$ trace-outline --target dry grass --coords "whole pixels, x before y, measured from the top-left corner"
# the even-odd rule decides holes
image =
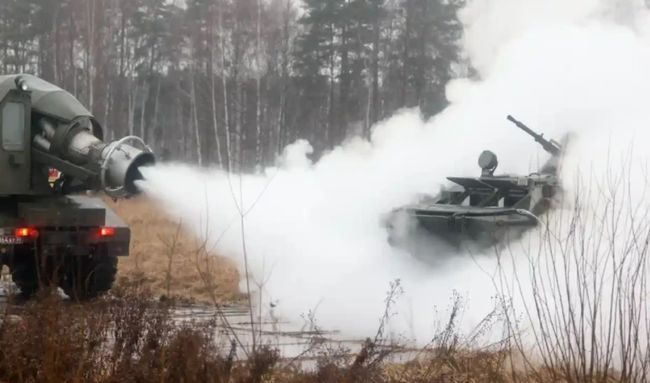
[[[117,289],[114,297],[83,304],[61,302],[57,295],[49,294],[21,306],[7,305],[2,309],[0,329],[0,382],[182,382],[221,382],[223,376],[229,375],[233,367],[233,358],[220,351],[214,322],[177,324],[174,320],[169,303],[152,300],[148,294],[132,290],[125,291]]]
[[[143,197],[139,197],[130,200],[106,201],[109,206],[129,225],[132,230],[130,256],[119,258],[118,275],[118,283],[123,285],[136,284],[146,287],[156,295],[212,303],[227,303],[239,301],[243,298],[238,289],[240,277],[234,262],[214,254],[206,254],[200,250],[200,243],[167,216],[152,202]]]
[[[383,358],[389,355],[379,351],[370,340],[357,355],[325,351],[327,344],[319,351],[315,367],[307,370],[298,365],[288,365],[273,348],[261,347],[244,359],[238,359],[230,344],[217,329],[215,320],[179,323],[174,320],[172,301],[160,302],[141,290],[131,288],[123,289],[117,288],[113,296],[82,304],[63,302],[54,294],[44,294],[24,305],[5,305],[0,311],[0,382],[7,382],[230,382],[234,383],[291,382],[299,383],[322,382],[372,382],[387,383],[412,382],[509,382],[499,353],[444,353],[402,365],[389,365]]]
[[[562,368],[551,372],[544,369],[513,371],[512,352],[504,342],[492,349],[482,351],[458,346],[457,341],[447,342],[449,338],[460,339],[461,335],[455,332],[452,319],[433,343],[417,352],[419,356],[405,363],[393,363],[390,357],[401,350],[381,337],[367,340],[359,352],[353,354],[343,347],[321,342],[308,354],[314,357],[308,368],[294,359],[284,360],[276,349],[264,346],[248,351],[245,358],[238,358],[237,346],[218,326],[218,318],[179,322],[174,316],[174,301],[154,299],[145,289],[121,286],[110,296],[82,304],[62,300],[56,295],[43,291],[39,297],[22,305],[6,304],[0,308],[0,382],[92,382],[101,383],[124,382],[188,382],[243,383],[283,382],[294,383],[330,382],[355,383],[367,382],[386,383],[477,383],[481,382],[502,383],[601,383],[643,382],[643,379],[623,379],[602,374],[597,377],[574,379],[563,374]]]

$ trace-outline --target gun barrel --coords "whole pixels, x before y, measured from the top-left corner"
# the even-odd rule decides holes
[[[519,121],[512,116],[508,114],[507,119],[512,122],[519,128],[527,133],[537,139],[537,137],[541,137],[542,136],[538,134],[528,127],[523,123]]]
[[[545,139],[542,134],[539,134],[535,132],[523,123],[519,121],[512,116],[508,114],[507,119],[515,124],[519,128],[534,138],[543,148],[546,151],[553,155],[560,155],[561,148],[558,144],[551,140],[551,141]]]

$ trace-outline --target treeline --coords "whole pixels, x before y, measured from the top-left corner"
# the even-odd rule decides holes
[[[19,0],[0,0],[0,67],[3,73],[32,72],[69,90],[85,103],[103,124],[109,138],[132,134],[141,135],[163,158],[191,161],[204,165],[252,169],[272,162],[285,145],[299,138],[309,139],[318,155],[353,135],[368,135],[370,126],[400,108],[419,106],[425,115],[433,114],[445,107],[444,85],[462,69],[458,46],[462,30],[456,15],[464,0]]]

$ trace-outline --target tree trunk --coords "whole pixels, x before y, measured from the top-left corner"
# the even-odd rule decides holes
[[[210,89],[211,103],[212,119],[213,131],[215,139],[218,165],[221,169],[223,166],[223,159],[221,151],[221,143],[219,133],[217,117],[216,97],[215,74],[214,62],[215,62],[215,44],[214,15],[214,7],[211,7],[210,16],[210,53],[208,67],[210,79]]]
[[[235,95],[235,133],[236,137],[235,154],[238,161],[236,165],[236,172],[243,172],[243,150],[244,146],[243,125],[243,117],[244,113],[243,106],[244,104],[242,88],[239,78],[237,69],[235,69],[234,77]]]
[[[237,167],[237,171],[241,171],[243,167],[242,158],[243,160],[243,150],[242,114],[243,108],[242,89],[239,77],[241,54],[241,43],[239,35],[240,31],[239,21],[235,19],[235,28],[233,33],[236,37],[233,43],[233,85],[235,89],[235,94],[234,98],[235,106],[234,118],[235,122],[235,136],[236,138],[234,152],[234,157],[239,160]]]
[[[70,13],[69,24],[70,22],[69,35],[69,42],[70,46],[69,53],[69,61],[71,74],[71,78],[73,94],[76,98],[78,96],[77,77],[75,64],[75,51],[74,49],[76,37],[76,27],[73,15]]]
[[[335,56],[336,56],[334,48],[335,40],[335,26],[330,23],[330,41],[329,64],[329,85],[328,108],[328,125],[326,131],[325,129],[324,145],[329,148],[334,147],[334,138],[335,134],[332,134],[332,130],[336,129],[335,106],[334,95],[335,97]]]
[[[282,45],[281,70],[280,89],[281,87],[277,132],[276,131],[277,143],[275,154],[279,155],[283,150],[286,144],[287,134],[286,121],[286,114],[289,84],[289,70],[290,48],[290,28],[291,6],[291,0],[286,0],[286,5],[283,14]]]
[[[128,131],[129,135],[135,135],[134,127],[135,113],[135,103],[137,98],[138,92],[138,86],[133,86],[130,80],[127,85],[128,91],[128,101],[127,99],[128,107]]]
[[[402,61],[402,75],[400,93],[400,103],[399,107],[403,107],[407,105],[407,98],[408,78],[410,67],[409,58],[410,54],[409,50],[412,19],[412,0],[406,0],[406,10],[405,29],[403,46]]]
[[[61,49],[59,26],[60,22],[59,17],[60,10],[57,8],[54,19],[53,24],[53,32],[52,30],[54,40],[53,49],[53,59],[54,81],[56,84],[60,84],[62,80],[60,70],[60,58],[59,53]]]
[[[142,86],[141,105],[140,112],[140,136],[146,143],[148,139],[146,125],[146,106],[149,96],[149,85],[145,82]]]
[[[104,139],[113,140],[113,130],[109,123],[109,119],[111,106],[111,87],[109,82],[106,87],[105,98],[106,102],[104,108],[104,116],[103,121],[104,131]]]
[[[331,136],[332,141],[331,145],[334,146],[342,141],[346,137],[347,131],[350,87],[351,85],[350,55],[349,46],[350,42],[349,35],[350,31],[349,26],[345,21],[341,31],[341,41],[340,54],[341,58],[340,71],[340,84],[339,95],[337,127],[336,126],[335,133]],[[334,38],[334,33],[332,35]]]
[[[425,61],[427,57],[427,39],[429,35],[428,30],[429,32],[430,21],[425,18],[429,15],[428,2],[424,1],[422,5],[421,15],[425,16],[424,20],[420,20],[421,26],[419,30],[418,43],[419,43],[417,55],[418,55],[418,64],[416,70],[417,71],[415,84],[416,92],[416,100],[419,108],[424,111],[425,107],[424,102],[424,92],[426,85],[426,66]]]
[[[176,116],[176,126],[184,126],[183,115],[184,110],[183,105],[183,101],[180,96],[180,83],[177,83],[176,86],[177,93],[176,100],[176,107],[177,111]],[[187,142],[186,133],[187,129],[179,129],[180,133],[181,149],[182,149],[180,153],[174,153],[178,156],[183,159],[187,159],[187,150],[186,152],[187,145],[186,140]],[[171,152],[172,150],[170,147],[169,149]]]
[[[379,75],[379,60],[380,38],[380,4],[375,4],[374,14],[373,37],[372,60],[372,65],[371,70],[372,74],[371,105],[370,125],[376,124],[379,119]]]
[[[124,77],[125,73],[125,62],[126,38],[126,11],[123,7],[121,10],[120,37],[120,47],[119,70],[119,76],[120,78]]]
[[[231,141],[231,130],[229,109],[228,84],[227,78],[226,61],[225,38],[223,24],[224,23],[223,16],[223,9],[226,5],[225,0],[223,0],[219,12],[219,28],[221,51],[221,74],[223,94],[224,121],[226,133],[227,168],[228,172],[232,171],[232,161],[233,157]]]
[[[86,83],[87,91],[88,109],[92,112],[94,108],[94,65],[93,61],[94,57],[94,47],[95,17],[95,0],[86,0],[86,34],[87,42],[85,56],[86,58],[85,62],[86,68]]]
[[[195,76],[195,64],[194,59],[193,48],[191,49],[190,60],[192,61],[190,65],[191,69],[190,74],[191,98],[190,102],[191,104],[192,124],[194,128],[196,153],[197,163],[199,167],[203,167],[201,143],[200,130],[198,119],[198,115],[196,95]]]
[[[257,0],[256,5],[257,3],[256,40],[256,71],[257,69],[256,78],[256,139],[255,160],[255,164],[258,168],[262,166],[261,123],[261,77],[262,75],[260,53],[261,49],[260,47],[261,33],[261,0]]]
[[[152,136],[152,144],[156,147],[156,145],[161,138],[161,130],[158,125],[159,104],[160,92],[161,85],[162,79],[158,78],[156,86],[156,89],[154,101],[154,106],[153,117],[152,121],[151,128],[154,133]]]

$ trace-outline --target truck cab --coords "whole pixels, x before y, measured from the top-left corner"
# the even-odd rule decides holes
[[[98,296],[110,289],[117,271],[117,257],[129,255],[130,230],[118,216],[98,197],[89,196],[88,192],[103,191],[113,198],[125,198],[136,193],[135,181],[141,177],[139,167],[153,164],[154,158],[150,149],[137,137],[128,137],[112,143],[104,143],[101,125],[79,101],[66,91],[31,75],[0,76],[0,263],[9,267],[14,281],[23,295],[29,296],[42,287],[59,286],[72,298],[84,299]]]

